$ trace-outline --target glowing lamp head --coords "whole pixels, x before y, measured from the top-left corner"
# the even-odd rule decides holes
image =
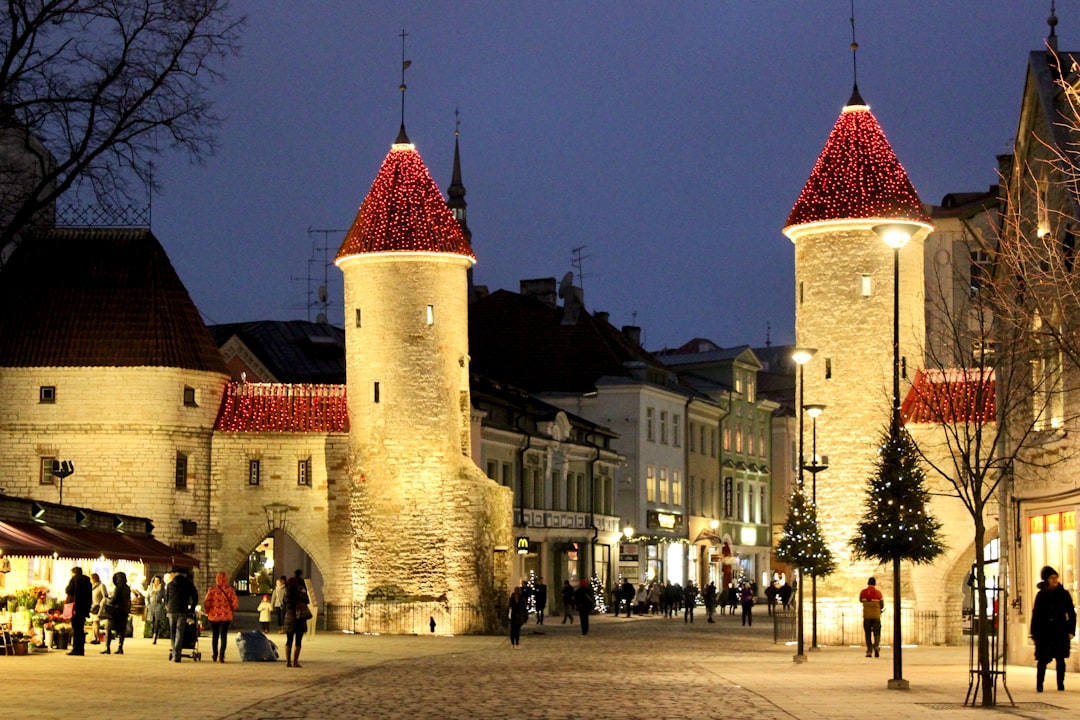
[[[626,539],[630,539],[633,535],[633,528],[629,526],[623,527],[623,534]]]
[[[900,222],[874,226],[873,229],[874,233],[884,241],[890,248],[899,249],[903,247],[923,226],[915,223],[906,223]]]
[[[719,521],[715,519],[711,519],[709,523],[709,527],[714,531],[716,531],[719,527]]]
[[[817,353],[816,349],[808,348],[797,348],[792,351],[792,359],[799,365],[804,365],[809,362],[812,357]]]
[[[822,404],[808,404],[804,405],[804,409],[812,418],[816,419],[822,413],[826,406]]]

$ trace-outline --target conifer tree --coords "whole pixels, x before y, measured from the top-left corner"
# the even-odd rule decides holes
[[[788,514],[783,527],[783,535],[777,546],[775,554],[781,560],[799,569],[803,573],[819,577],[831,574],[835,569],[836,564],[834,556],[828,547],[818,525],[815,506],[806,496],[804,487],[797,484],[789,500]]]
[[[894,431],[886,428],[873,474],[868,480],[868,491],[864,503],[865,511],[857,527],[857,532],[851,541],[855,557],[886,562],[900,560],[921,564],[930,563],[946,550],[941,537],[942,524],[929,512],[929,494],[925,487],[925,477],[918,450],[907,431],[901,427]]]

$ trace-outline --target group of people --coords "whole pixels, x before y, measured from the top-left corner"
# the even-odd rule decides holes
[[[112,654],[112,641],[117,640],[116,654],[122,654],[132,608],[132,598],[136,593],[141,599],[142,593],[129,587],[125,572],[116,572],[112,577],[113,588],[110,592],[97,573],[85,577],[81,567],[75,566],[66,589],[67,602],[72,606],[72,647],[68,654],[78,656],[85,655],[86,623],[91,620],[92,645],[100,643],[98,624],[103,624],[105,648],[102,654]],[[146,620],[155,645],[160,636],[170,638],[169,659],[176,663],[182,662],[183,650],[197,628],[200,596],[189,570],[175,566],[165,577],[154,576],[145,594]],[[266,595],[263,602],[269,606],[263,628],[268,630],[270,610],[276,610],[279,629],[286,634],[286,667],[301,667],[299,661],[303,636],[306,632],[310,601],[302,573],[298,569],[292,578],[280,577],[273,597],[281,603],[274,606]],[[205,613],[210,626],[213,662],[225,663],[228,633],[239,605],[239,599],[226,574],[219,571],[213,585],[202,599],[201,610]],[[260,605],[260,620],[264,610]]]
[[[510,631],[511,648],[520,647],[521,628],[528,622],[530,596],[533,600],[533,607],[537,616],[537,624],[542,625],[547,598],[547,587],[543,582],[543,578],[538,578],[534,584],[524,582],[513,590],[508,601],[508,616]],[[565,580],[561,590],[561,597],[564,614],[561,624],[574,623],[574,611],[576,610],[582,635],[587,635],[589,630],[589,617],[595,606],[595,598],[588,580],[582,579],[577,588],[572,587],[569,580]]]

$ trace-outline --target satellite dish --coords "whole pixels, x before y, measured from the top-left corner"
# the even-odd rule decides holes
[[[558,293],[559,297],[567,298],[573,286],[573,272],[567,272],[562,279],[560,283]]]

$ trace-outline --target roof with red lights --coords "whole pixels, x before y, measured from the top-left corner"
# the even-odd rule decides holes
[[[227,432],[348,432],[349,426],[345,385],[331,385],[230,382],[227,386],[214,429]]]
[[[863,105],[856,92],[851,103],[843,109],[788,219],[785,227],[821,222],[852,219],[883,219],[911,221],[932,225],[912,184],[868,106]]]
[[[935,423],[983,423],[996,421],[995,380],[994,371],[990,368],[966,368],[939,370],[919,370],[911,388],[901,406],[901,416],[906,424]]]
[[[460,227],[414,146],[406,141],[393,144],[335,259],[359,254],[413,252],[433,252],[461,255],[475,260],[475,256]]]

